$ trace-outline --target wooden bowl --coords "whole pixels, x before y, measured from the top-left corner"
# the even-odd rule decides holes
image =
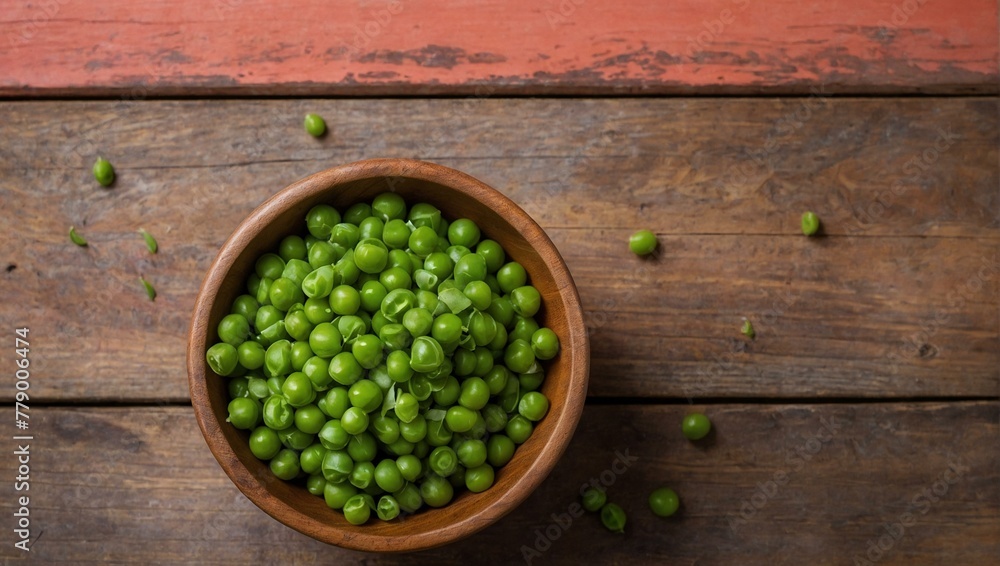
[[[461,539],[494,523],[526,499],[554,467],[570,441],[584,406],[589,373],[589,346],[578,293],[564,262],[547,235],[524,211],[498,191],[461,172],[430,163],[403,159],[374,159],[328,169],[290,185],[253,211],[225,242],[207,274],[196,301],[189,336],[187,360],[191,401],[200,427],[213,454],[237,487],[257,506],[282,523],[318,540],[351,549],[382,552],[413,551],[435,547]],[[536,318],[557,333],[561,343],[561,353],[549,363],[542,391],[551,401],[550,411],[508,464],[497,471],[495,485],[481,494],[463,492],[441,510],[426,508],[402,520],[383,522],[374,517],[367,525],[351,526],[339,512],[327,508],[323,498],[309,494],[303,485],[279,480],[248,449],[248,433],[226,424],[228,397],[226,380],[212,373],[204,359],[207,348],[218,341],[216,327],[237,296],[244,292],[245,282],[258,256],[274,249],[287,234],[302,233],[305,212],[318,203],[328,203],[341,210],[386,191],[398,192],[410,204],[421,201],[438,206],[449,220],[467,216],[480,226],[485,237],[499,241],[510,259],[522,263],[543,298],[543,309]]]

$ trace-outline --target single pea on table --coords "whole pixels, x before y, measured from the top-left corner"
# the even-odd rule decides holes
[[[536,320],[543,302],[523,266],[513,260],[470,219],[447,220],[437,208],[422,202],[409,207],[397,193],[382,193],[370,203],[356,203],[343,212],[321,203],[305,215],[303,233],[287,235],[274,250],[258,258],[241,294],[216,329],[219,341],[206,350],[206,362],[214,373],[229,380],[229,425],[248,432],[250,449],[280,479],[299,482],[356,526],[369,521],[372,514],[389,522],[403,513],[446,506],[460,491],[485,492],[551,408],[543,391],[545,362],[559,356],[559,335]]]

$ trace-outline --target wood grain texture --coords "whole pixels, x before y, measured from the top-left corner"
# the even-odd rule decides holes
[[[504,192],[537,220],[558,246],[580,289],[593,344],[591,395],[636,397],[993,396],[998,393],[998,254],[1000,250],[998,106],[994,99],[452,100],[343,100],[0,103],[0,187],[0,231],[7,240],[0,266],[0,320],[32,326],[34,365],[42,376],[36,394],[47,400],[185,400],[184,342],[197,288],[221,243],[254,207],[294,180],[331,166],[377,155],[423,158],[462,170]],[[627,235],[640,226],[660,233],[662,254],[653,262],[642,262],[625,252]],[[97,154],[114,162],[119,179],[110,191],[97,186],[88,172]],[[332,134],[317,141],[302,132],[301,117],[309,110],[326,115]],[[798,230],[798,215],[811,208],[822,217],[827,238],[805,239]],[[142,226],[158,237],[161,253],[150,256],[136,230]],[[65,236],[71,224],[92,242],[89,249],[76,248]],[[738,333],[744,315],[758,328],[756,341],[748,343]],[[150,304],[137,280],[142,273],[160,294]]]
[[[715,405],[707,408],[716,432],[703,443],[692,444],[682,438],[678,426],[688,406],[588,406],[570,449],[534,496],[498,523],[464,541],[421,554],[379,556],[330,547],[299,534],[266,516],[236,490],[207,450],[188,407],[94,408],[45,408],[32,411],[31,476],[32,560],[48,564],[143,563],[198,563],[396,564],[431,561],[436,564],[521,563],[525,547],[546,549],[531,564],[575,564],[585,555],[594,563],[721,563],[762,564],[849,563],[869,552],[869,540],[884,547],[878,564],[988,563],[1000,550],[1000,460],[996,451],[1000,406],[997,402],[780,406]],[[593,515],[580,516],[563,529],[554,521],[574,511],[580,486],[603,477],[611,498],[629,513],[624,537],[608,534]],[[683,502],[681,512],[668,520],[654,517],[646,506],[648,492],[663,485],[674,487]],[[3,485],[0,509],[9,516],[14,498],[13,483]],[[6,563],[18,563],[26,557],[5,543],[0,554]],[[15,477],[14,458],[3,458],[0,467],[5,477]],[[907,524],[896,541],[884,529],[905,519]],[[546,545],[539,534],[548,531],[553,539]]]
[[[6,71],[0,81],[0,96],[104,94],[133,98],[162,95],[268,94],[345,95],[501,94],[754,93],[807,93],[816,88],[842,93],[875,92],[997,93],[998,78],[998,6],[995,0],[843,0],[839,2],[726,0],[621,3],[602,0],[491,1],[449,0],[429,8],[403,0],[326,4],[301,0],[276,5],[260,0],[188,0],[166,4],[110,0],[99,5],[55,1],[12,5],[0,15],[0,67]]]

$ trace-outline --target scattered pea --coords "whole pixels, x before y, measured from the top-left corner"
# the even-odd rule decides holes
[[[818,217],[815,213],[810,211],[803,214],[801,220],[801,226],[803,234],[807,236],[811,236],[816,234],[820,227],[820,221]]]
[[[143,229],[140,229],[139,232],[144,239],[148,250],[151,254],[156,254],[158,250],[158,245],[156,240],[150,233]]]
[[[155,301],[157,294],[154,288],[151,283],[144,278],[140,276],[139,280],[143,286],[146,292],[148,297],[151,301]]]
[[[755,331],[753,325],[749,319],[744,319],[741,329],[741,333],[746,336],[752,340],[755,338]]]
[[[305,130],[313,137],[321,137],[326,131],[326,124],[323,118],[317,114],[314,113],[310,113],[305,116],[304,125]]]
[[[649,497],[649,505],[654,514],[661,517],[668,517],[674,514],[679,508],[679,499],[675,491],[669,488],[658,488],[651,493]]]
[[[603,525],[610,531],[623,534],[626,521],[626,516],[624,511],[619,505],[612,503],[606,503],[600,510],[600,515]]]
[[[602,490],[594,488],[589,488],[582,495],[582,503],[585,510],[592,512],[598,512],[606,504],[607,500],[606,493]]]
[[[69,237],[72,243],[78,246],[83,247],[89,246],[87,240],[76,232],[75,227],[70,227],[69,232]]]
[[[685,437],[691,440],[698,440],[703,438],[708,435],[711,429],[711,422],[704,414],[698,413],[692,413],[685,417],[682,424],[682,431]]]
[[[115,174],[114,169],[110,162],[99,156],[92,168],[93,174],[98,183],[105,187],[111,186],[115,179]]]
[[[629,242],[630,249],[635,255],[643,256],[651,254],[656,248],[658,244],[657,237],[652,231],[643,229],[638,231],[631,235]]]

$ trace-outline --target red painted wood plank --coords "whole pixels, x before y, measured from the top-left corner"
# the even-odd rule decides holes
[[[496,1],[448,0],[422,5],[410,0],[373,0],[338,4],[297,0],[273,4],[262,0],[180,0],[173,2],[114,0],[92,3],[47,0],[5,8],[0,14],[0,96],[121,92],[127,95],[241,93],[327,94],[446,93],[574,93],[809,92],[812,87],[828,92],[998,92],[998,5],[996,0],[686,0],[619,2],[603,0],[520,0]]]

